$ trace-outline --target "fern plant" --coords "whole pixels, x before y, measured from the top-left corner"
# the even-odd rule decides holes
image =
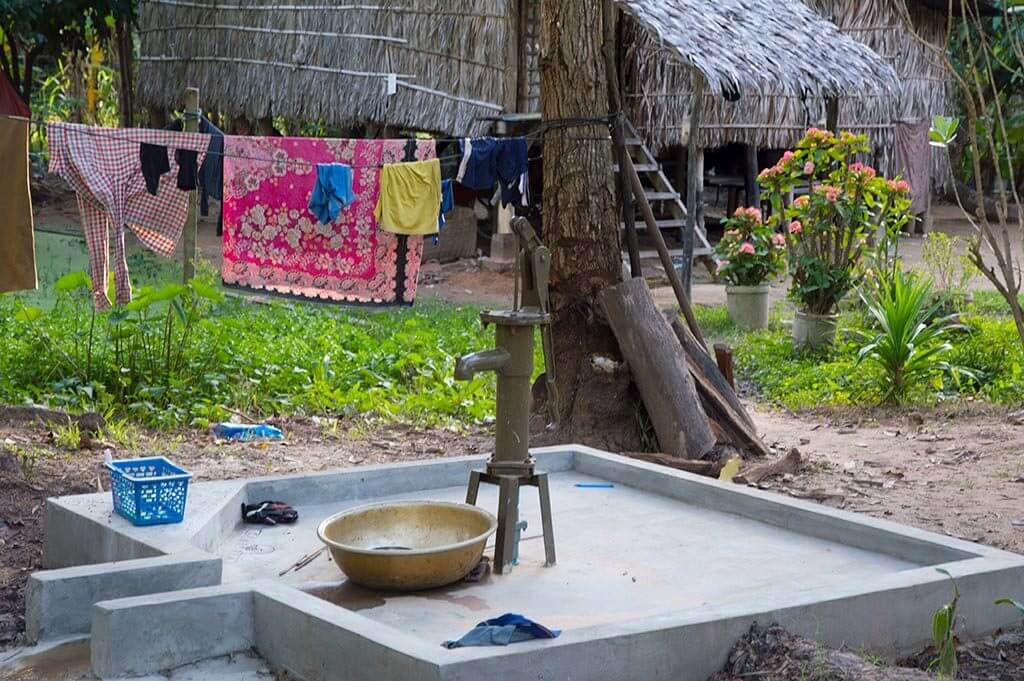
[[[941,371],[957,376],[971,374],[968,370],[948,364],[943,357],[953,348],[948,339],[952,331],[965,328],[957,322],[955,315],[936,317],[939,303],[930,304],[932,287],[931,278],[897,269],[889,276],[879,278],[871,289],[860,289],[860,296],[870,315],[878,325],[880,331],[874,336],[867,332],[859,332],[866,343],[858,353],[857,363],[868,362],[876,365],[882,370],[885,380],[882,392],[882,403],[898,404],[904,402],[915,387],[927,381]]]

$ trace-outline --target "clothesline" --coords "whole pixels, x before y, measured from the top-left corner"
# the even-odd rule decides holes
[[[545,133],[551,130],[558,130],[577,127],[588,127],[602,124],[609,125],[618,114],[613,114],[607,117],[561,119],[545,123],[538,129],[517,137],[530,141],[542,140]],[[232,154],[212,150],[208,150],[206,155],[280,165],[294,168],[315,169],[318,164],[300,160],[281,160],[273,158]],[[104,138],[108,132],[93,132],[93,130],[113,131],[125,129],[111,128],[102,128],[98,126],[82,126],[75,133]],[[43,120],[5,114],[0,114],[0,117],[46,126],[52,123]],[[472,137],[461,137],[459,138],[428,138],[438,144],[461,142],[467,139],[480,139]],[[386,164],[346,164],[355,169],[382,169]],[[442,161],[460,160],[464,155],[459,152],[436,157]],[[612,141],[608,138],[575,138],[575,141]],[[531,161],[542,158],[542,154],[529,157]],[[418,138],[408,138],[407,141],[416,141]],[[187,133],[192,135],[202,133]]]

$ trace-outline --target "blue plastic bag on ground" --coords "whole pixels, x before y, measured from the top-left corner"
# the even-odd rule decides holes
[[[270,439],[279,440],[284,438],[283,432],[276,427],[266,424],[242,424],[225,422],[217,424],[212,428],[215,436],[222,439],[244,441],[260,439]]]

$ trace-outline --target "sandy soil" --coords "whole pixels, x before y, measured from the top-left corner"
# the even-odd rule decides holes
[[[1020,445],[1024,438],[1023,417],[988,407],[969,405],[907,414],[858,412],[844,414],[796,416],[759,408],[754,417],[767,442],[774,444],[780,453],[795,445],[809,462],[799,474],[766,481],[762,486],[832,505],[1024,554],[1024,457]]]

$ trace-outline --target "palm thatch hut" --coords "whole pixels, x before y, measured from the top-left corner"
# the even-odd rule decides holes
[[[920,124],[953,109],[947,90],[947,79],[931,48],[945,49],[950,17],[948,0],[803,0],[808,8],[836,25],[841,34],[870,48],[894,68],[900,82],[900,94],[839,91],[838,128],[868,134],[875,147],[875,162],[883,173],[893,175],[904,171],[896,152],[896,129],[899,124]],[[809,87],[770,83],[752,95],[722,99],[714,89],[704,94],[700,144],[711,149],[739,143],[762,149],[784,149],[793,145],[810,125],[825,126],[829,98]],[[643,26],[634,22],[626,28],[625,83],[628,111],[647,141],[660,150],[687,142],[693,91],[688,70],[663,58],[665,46]],[[764,26],[765,31],[781,31],[790,44],[787,59],[804,58],[807,40],[830,50],[835,36],[817,29],[795,31],[783,26]],[[810,64],[823,77],[850,69],[845,57]],[[945,183],[950,170],[943,166],[940,154],[932,162],[932,176]],[[915,32],[930,44],[926,46],[913,37],[906,23],[909,18]],[[984,0],[975,0],[983,12],[994,8]],[[746,22],[745,9],[737,8],[736,21]]]
[[[515,46],[519,0],[378,0],[371,4],[328,4],[295,0],[143,0],[140,9],[141,53],[137,94],[142,105],[171,110],[179,108],[185,85],[199,87],[204,108],[257,121],[274,115],[297,121],[318,121],[331,126],[351,127],[369,124],[473,135],[487,128],[484,118],[517,108],[517,53]]]
[[[322,5],[309,0],[143,0],[140,12],[142,43],[138,98],[143,105],[165,109],[179,108],[184,85],[199,87],[204,108],[256,120],[274,116],[344,127],[367,125],[368,133],[386,126],[440,132],[458,136],[484,133],[497,113],[536,111],[539,107],[538,0],[378,0],[373,4]],[[627,111],[658,147],[686,140],[694,82],[699,82],[710,111],[730,112],[728,100],[739,98],[742,106],[768,93],[785,102],[870,96],[880,106],[892,106],[899,88],[895,70],[864,44],[840,32],[836,26],[798,0],[616,0],[623,16],[619,50],[626,77]],[[703,137],[714,128],[702,131],[701,145],[717,144],[729,136]],[[691,207],[701,204],[700,192],[687,191]],[[712,113],[707,122],[713,127],[722,114]],[[670,187],[659,196],[679,197]],[[779,138],[754,140],[766,146]]]

